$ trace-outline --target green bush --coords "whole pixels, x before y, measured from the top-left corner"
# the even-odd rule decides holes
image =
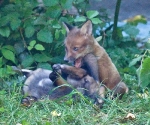
[[[39,67],[49,69],[51,69],[51,65],[55,63],[63,63],[64,52],[64,48],[63,43],[66,32],[62,25],[62,22],[66,22],[70,24],[80,26],[87,20],[91,20],[93,24],[93,32],[94,36],[100,39],[102,34],[102,39],[100,43],[107,51],[115,64],[121,73],[121,74],[125,73],[136,76],[136,69],[140,66],[140,62],[142,58],[142,54],[143,50],[140,51],[136,48],[135,43],[133,40],[139,31],[135,27],[130,24],[128,24],[122,27],[118,28],[117,34],[119,39],[115,41],[111,39],[112,35],[111,26],[107,28],[110,29],[106,32],[99,29],[105,27],[107,22],[109,22],[109,17],[100,15],[98,11],[88,10],[89,2],[88,0],[57,0],[53,1],[49,0],[43,0],[43,5],[39,5],[37,1],[33,0],[21,1],[15,0],[11,3],[6,1],[6,5],[0,9],[0,77],[3,78],[9,77],[10,75],[15,74],[11,68],[12,65],[18,66],[22,68],[35,68]],[[125,31],[129,36],[128,38],[124,38],[121,31]],[[73,4],[75,8],[75,13],[73,13],[69,10],[72,9]],[[138,71],[142,71],[141,75],[145,73],[142,69]],[[149,47],[149,42],[145,45]],[[145,82],[145,86],[149,85]]]
[[[138,83],[142,88],[145,88],[150,86],[150,50],[146,50],[146,51],[142,57],[141,58],[141,64],[139,68],[137,69]]]
[[[3,69],[7,70],[7,67],[13,65],[19,66],[19,65],[23,68],[35,67],[40,67],[48,69],[51,69],[51,64],[56,63],[60,63],[63,61],[64,51],[63,42],[65,35],[65,31],[62,25],[62,21],[67,22],[71,24],[76,23],[76,25],[83,22],[90,18],[93,24],[100,24],[101,20],[96,17],[99,17],[99,11],[88,11],[84,14],[85,9],[88,5],[88,1],[78,0],[57,0],[53,1],[49,0],[43,0],[44,6],[40,5],[35,0],[29,1],[30,0],[25,1],[21,1],[15,0],[14,2],[6,5],[0,9],[0,42],[1,40],[0,49],[0,71],[1,77],[4,77],[3,73]],[[73,3],[76,6],[79,13],[73,15],[67,10],[71,9]]]

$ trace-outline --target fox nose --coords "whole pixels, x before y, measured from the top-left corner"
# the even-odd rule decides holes
[[[64,58],[64,61],[68,63],[70,61],[66,58]]]
[[[64,58],[64,60],[67,64],[69,61],[70,60],[65,60]]]

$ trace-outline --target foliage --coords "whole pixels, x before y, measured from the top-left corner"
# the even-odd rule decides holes
[[[138,81],[139,85],[143,88],[150,86],[150,55],[149,57],[150,52],[148,49],[144,54],[142,58],[140,67],[137,69]],[[148,53],[148,55],[145,54]]]
[[[15,0],[7,4],[0,10],[0,39],[1,43],[0,50],[0,69],[6,68],[4,69],[7,70],[6,65],[15,65],[19,66],[19,64],[22,68],[37,67],[44,67],[50,70],[53,63],[62,63],[64,53],[63,42],[65,35],[65,31],[62,25],[63,21],[71,23],[76,23],[76,25],[89,19],[94,23],[92,24],[99,24],[103,22],[99,18],[99,11],[87,11],[85,16],[84,13],[85,9],[88,4],[88,1],[78,0],[62,0],[64,1],[58,0],[53,1],[49,0],[43,0],[43,5],[39,5],[39,4],[36,0],[28,1],[30,0],[24,1],[19,1]],[[76,6],[78,11],[73,15],[69,13],[73,3]],[[82,5],[83,6],[77,6]],[[3,77],[3,75],[0,76]]]
[[[135,24],[133,20],[129,20],[125,26],[121,27],[117,27],[117,33],[118,39],[114,41],[112,38],[112,34],[111,25],[108,26],[109,19],[106,15],[104,19],[97,11],[91,10],[87,10],[89,4],[88,0],[43,0],[44,6],[39,4],[36,0],[29,0],[23,1],[15,0],[7,1],[5,6],[0,9],[0,85],[0,124],[20,124],[24,125],[33,124],[88,124],[128,124],[150,124],[149,116],[150,117],[149,109],[150,101],[149,94],[150,92],[148,88],[150,85],[149,81],[150,71],[150,56],[149,52],[150,46],[150,40],[146,44],[146,49],[140,50],[137,48],[134,39],[139,31],[132,25],[137,25],[137,19]],[[65,31],[62,25],[62,21],[79,26],[87,20],[92,20],[94,31],[93,29],[94,36],[101,40],[99,43],[105,48],[121,74],[130,89],[129,94],[124,96],[122,100],[112,99],[106,98],[103,109],[101,110],[93,106],[89,99],[87,102],[84,97],[77,101],[73,101],[71,94],[66,97],[55,101],[46,100],[35,103],[28,109],[20,106],[20,101],[22,97],[21,91],[23,78],[17,77],[17,81],[11,78],[14,73],[11,67],[13,65],[19,66],[22,68],[34,68],[41,67],[47,69],[51,69],[51,65],[55,63],[63,63],[64,51],[63,42],[65,35]],[[136,119],[131,120],[126,118],[128,113],[132,113],[135,115]],[[70,10],[73,4],[76,8],[78,13],[71,13]],[[127,38],[122,35],[122,31],[127,32],[128,36]],[[137,75],[135,74],[137,69]],[[141,93],[141,87],[143,91]],[[3,80],[4,78],[8,79]]]
[[[133,40],[139,32],[135,27],[134,19],[131,24],[129,20],[128,23],[122,27],[117,27],[117,32],[118,40],[115,41],[111,38],[112,36],[111,26],[105,29],[108,31],[101,30],[108,25],[107,21],[109,21],[108,18],[103,19],[100,15],[98,11],[92,10],[87,10],[89,5],[88,1],[78,0],[70,0],[72,1],[65,0],[61,1],[59,0],[53,1],[47,0],[43,0],[43,5],[40,5],[36,0],[28,1],[17,1],[15,0],[11,3],[7,3],[1,10],[0,17],[0,38],[1,42],[0,49],[0,74],[1,78],[8,77],[12,74],[14,74],[10,66],[14,65],[19,66],[22,68],[35,68],[40,67],[48,69],[51,69],[51,65],[55,63],[63,63],[64,51],[63,42],[65,35],[65,31],[62,25],[62,21],[81,26],[80,25],[86,21],[90,19],[94,25],[93,24],[94,31],[93,29],[94,36],[102,39],[99,43],[106,49],[110,56],[121,73],[127,73],[135,76],[136,69],[141,65],[135,62],[141,62],[143,50],[138,50],[134,41]],[[75,7],[76,13],[71,13],[72,5]],[[124,37],[121,32],[125,32],[129,36]],[[121,57],[117,55],[121,53]],[[148,41],[146,46],[149,46]]]

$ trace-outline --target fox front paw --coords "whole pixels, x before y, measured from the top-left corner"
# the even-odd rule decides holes
[[[53,71],[54,72],[50,73],[49,77],[54,83],[55,81],[61,74],[61,65],[59,64],[54,64],[52,67]]]
[[[61,64],[54,64],[52,67],[53,71],[58,73],[61,74]]]

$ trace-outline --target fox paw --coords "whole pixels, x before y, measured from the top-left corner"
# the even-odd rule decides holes
[[[103,108],[104,100],[101,98],[97,98],[95,101],[95,106],[96,104],[99,108]]]
[[[56,72],[60,74],[61,74],[61,64],[54,64],[52,67],[54,72]]]
[[[21,105],[26,107],[30,107],[36,100],[37,102],[37,98],[36,97],[28,96],[27,97],[22,99],[21,101]]]
[[[60,64],[54,64],[52,67],[53,71],[54,72],[50,73],[49,77],[54,83],[55,81],[61,74],[61,69]]]

